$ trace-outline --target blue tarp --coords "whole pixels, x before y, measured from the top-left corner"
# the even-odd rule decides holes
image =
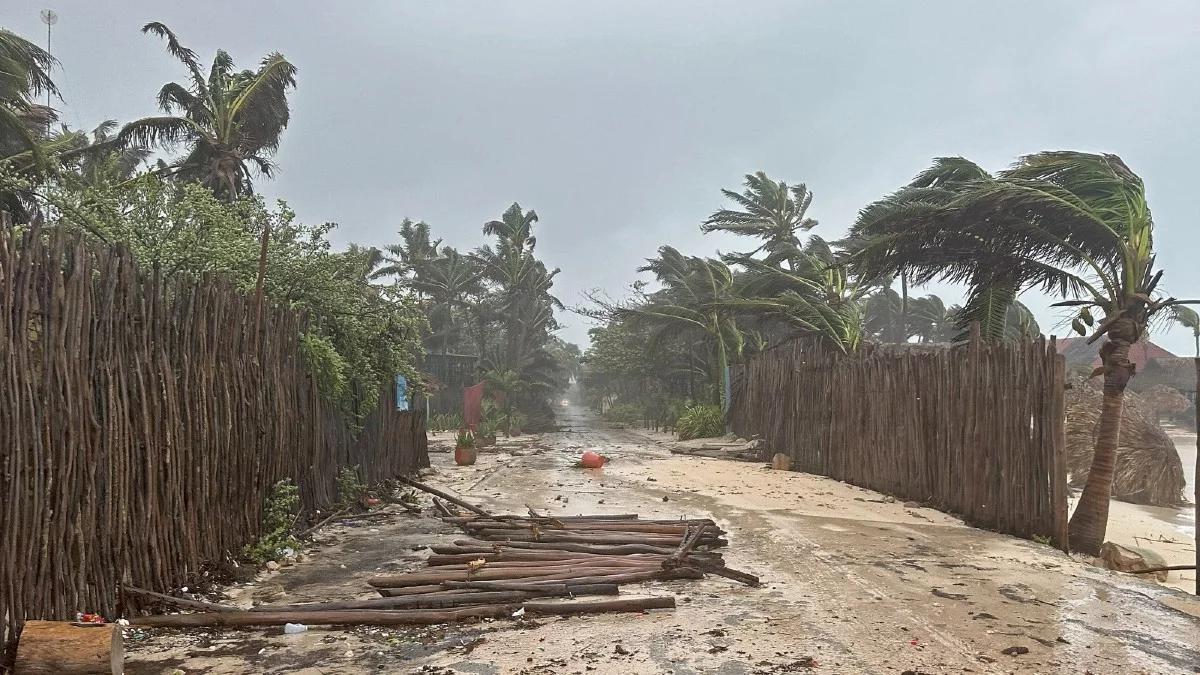
[[[408,386],[406,378],[402,375],[395,375],[395,391],[396,409],[399,411],[408,411],[409,407]]]

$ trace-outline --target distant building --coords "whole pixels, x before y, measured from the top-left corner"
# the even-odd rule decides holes
[[[1056,342],[1057,351],[1065,357],[1067,366],[1086,366],[1097,367],[1101,365],[1099,350],[1105,340],[1099,340],[1089,345],[1084,337],[1072,337],[1068,338],[1058,338]],[[1141,340],[1130,347],[1129,359],[1136,365],[1139,375],[1151,361],[1157,359],[1176,359],[1176,355],[1149,340]]]
[[[1138,373],[1134,380],[1134,386],[1140,391],[1160,384],[1171,387],[1179,391],[1192,402],[1196,402],[1197,382],[1197,373],[1194,359],[1181,357],[1172,357],[1153,359],[1144,369],[1140,367]]]
[[[1160,384],[1169,386],[1181,392],[1192,402],[1196,401],[1197,381],[1194,361],[1190,358],[1179,357],[1149,340],[1143,340],[1133,345],[1130,350],[1130,360],[1137,366],[1136,375],[1129,385],[1132,389],[1139,392]],[[1088,345],[1084,337],[1060,338],[1056,341],[1057,351],[1065,357],[1068,368],[1074,367],[1091,369],[1101,365],[1099,350],[1103,340]]]

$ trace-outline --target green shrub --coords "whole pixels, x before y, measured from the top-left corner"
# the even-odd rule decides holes
[[[344,467],[339,469],[337,479],[337,486],[338,500],[341,505],[346,506],[360,502],[367,494],[368,487],[361,481],[358,466]]]
[[[642,423],[645,419],[645,412],[642,406],[632,403],[619,403],[610,407],[604,416],[607,420],[611,422],[629,425],[637,425]]]
[[[442,413],[431,415],[428,426],[428,430],[436,432],[447,431],[454,431],[463,427],[464,423],[462,415],[453,413]]]
[[[460,430],[456,439],[456,448],[471,448],[475,447],[475,441],[474,434],[468,430]]]
[[[275,484],[264,505],[261,536],[255,543],[246,547],[242,552],[245,557],[257,564],[261,564],[281,557],[284,549],[298,550],[300,544],[293,533],[293,527],[300,508],[300,500],[297,486],[288,478]]]
[[[687,440],[720,436],[725,433],[725,419],[720,407],[715,405],[693,405],[685,408],[675,425],[680,440]]]

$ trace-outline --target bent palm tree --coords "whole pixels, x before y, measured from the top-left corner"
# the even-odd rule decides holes
[[[1194,310],[1188,307],[1182,306],[1176,306],[1172,308],[1172,319],[1180,325],[1191,330],[1194,340],[1196,357],[1200,358],[1200,315]]]
[[[725,371],[731,360],[742,353],[744,336],[737,323],[736,293],[734,275],[722,261],[683,255],[671,246],[664,246],[659,249],[659,256],[648,260],[639,270],[652,272],[664,289],[651,295],[647,302],[619,310],[618,315],[629,319],[636,325],[645,325],[653,328],[646,351],[654,351],[665,341],[683,334],[699,334],[711,354],[708,376],[725,404],[723,382]]]
[[[804,184],[789,186],[786,182],[772,180],[763,171],[745,175],[745,190],[741,193],[725,189],[721,192],[741,209],[721,209],[712,214],[701,226],[703,233],[721,231],[764,239],[763,244],[751,252],[730,254],[727,258],[731,262],[740,263],[761,252],[766,252],[766,262],[777,266],[786,261],[793,270],[802,247],[797,232],[811,230],[818,222],[805,216],[813,197]]]
[[[158,93],[158,104],[166,115],[141,119],[128,123],[117,136],[118,143],[137,146],[186,147],[185,154],[171,163],[167,172],[182,179],[199,181],[225,200],[252,193],[252,172],[271,177],[276,166],[271,161],[290,118],[287,95],[295,86],[296,68],[279,53],[272,53],[265,57],[257,70],[236,71],[231,57],[223,50],[217,51],[206,78],[194,51],[180,44],[174,33],[162,23],[154,22],[144,25],[143,32],[166,39],[168,52],[187,68],[190,78],[188,86],[170,81]]]
[[[1055,151],[1026,156],[994,178],[971,178],[932,198],[920,200],[906,188],[890,198],[885,219],[872,219],[869,207],[858,227],[855,260],[869,269],[912,269],[917,278],[968,282],[979,307],[966,306],[963,314],[1006,312],[1015,294],[1034,286],[1075,298],[1060,305],[1080,307],[1079,331],[1086,324],[1095,325],[1089,342],[1108,337],[1101,350],[1104,396],[1091,472],[1070,524],[1070,546],[1075,550],[1096,555],[1105,535],[1124,391],[1135,370],[1128,357],[1129,347],[1142,336],[1155,313],[1179,304],[1178,300],[1154,296],[1163,272],[1154,270],[1153,223],[1141,179],[1116,155]],[[1001,289],[996,301],[985,298],[990,283]],[[1090,316],[1092,307],[1104,313],[1097,325]]]

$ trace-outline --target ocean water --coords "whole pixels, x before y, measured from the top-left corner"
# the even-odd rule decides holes
[[[1184,492],[1184,497],[1190,502],[1194,503],[1196,498],[1195,490],[1196,480],[1196,459],[1197,455],[1196,438],[1195,434],[1180,434],[1172,433],[1171,436],[1174,441],[1182,463],[1187,483]],[[1179,510],[1172,523],[1177,529],[1191,537],[1195,535],[1195,509],[1191,505]]]

